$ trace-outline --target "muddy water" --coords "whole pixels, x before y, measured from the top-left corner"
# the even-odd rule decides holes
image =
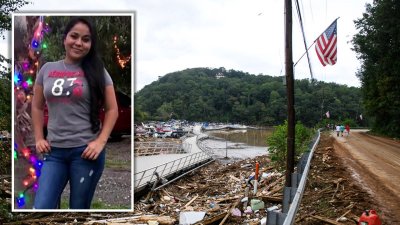
[[[273,128],[268,128],[264,129],[259,129],[237,130],[233,130],[227,131],[223,130],[217,131],[210,131],[206,133],[209,135],[215,137],[222,138],[231,142],[238,143],[244,143],[250,146],[254,146],[265,147],[267,146],[266,142],[266,138],[272,134],[273,130]]]

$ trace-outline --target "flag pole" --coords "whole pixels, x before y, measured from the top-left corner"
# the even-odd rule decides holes
[[[314,41],[307,49],[302,55],[296,62],[294,65],[294,68],[296,66],[299,61],[303,58],[305,54],[308,54],[308,50],[314,45],[318,38],[314,40]]]
[[[325,29],[321,34],[317,36],[317,37],[313,42],[302,55],[296,62],[294,65],[294,67],[296,66],[299,61],[303,58],[305,54],[308,54],[308,50],[313,46],[318,39],[325,31]],[[328,27],[329,27],[336,21],[341,17],[337,17]]]

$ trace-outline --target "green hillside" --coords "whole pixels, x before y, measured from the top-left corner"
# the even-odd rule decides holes
[[[206,68],[193,68],[167,74],[156,81],[145,87],[135,94],[135,120],[149,119],[164,120],[172,118],[193,121],[228,122],[258,125],[275,125],[283,123],[287,116],[286,88],[282,77],[276,77],[265,75],[253,75],[242,71]],[[347,119],[351,119],[359,123],[365,123],[365,121],[359,121],[359,115],[362,114],[361,93],[359,88],[349,87],[332,83],[326,83],[304,79],[295,81],[295,97],[296,119],[309,126],[313,126],[320,121],[326,118],[325,113],[329,110],[331,117],[327,122],[338,122]]]

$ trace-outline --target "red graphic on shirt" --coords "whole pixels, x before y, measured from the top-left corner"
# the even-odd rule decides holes
[[[82,71],[74,71],[52,70],[54,71],[50,71],[48,77],[51,78],[63,78],[80,77],[84,77],[84,72]]]
[[[74,81],[73,88],[73,95],[77,97],[81,97],[83,94],[83,84],[82,80],[81,80],[78,79]]]

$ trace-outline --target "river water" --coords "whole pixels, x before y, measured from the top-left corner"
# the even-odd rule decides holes
[[[228,131],[222,130],[211,131],[205,132],[210,136],[220,138],[221,138],[230,142],[239,143],[243,143],[250,146],[267,147],[266,138],[272,134],[273,130],[273,128],[267,128],[263,129],[259,129],[237,130],[232,130]]]
[[[212,149],[214,154],[218,158],[222,158],[231,160],[240,159],[253,158],[257,156],[266,155],[268,154],[268,148],[266,142],[266,138],[273,133],[273,128],[267,129],[256,129],[240,130],[236,130],[224,131],[226,130],[211,131],[205,132],[211,137],[216,137],[204,140],[205,145]]]

